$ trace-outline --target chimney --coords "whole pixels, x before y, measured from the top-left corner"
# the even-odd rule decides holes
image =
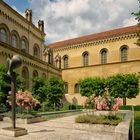
[[[40,31],[44,32],[44,21],[43,20],[39,20],[38,23],[38,27]]]
[[[30,9],[26,9],[25,14],[26,19],[30,22],[32,22],[32,10]]]

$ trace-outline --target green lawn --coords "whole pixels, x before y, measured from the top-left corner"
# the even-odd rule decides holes
[[[136,105],[138,106],[134,106],[135,114],[134,126],[135,140],[140,140],[140,105]],[[121,105],[120,110],[132,110],[132,106],[130,105],[126,105],[128,106],[122,106]],[[130,133],[129,140],[132,140],[132,126],[130,126]]]
[[[140,140],[140,111],[135,111],[135,115],[134,126],[134,140]],[[130,127],[130,131],[129,140],[132,140],[132,124]]]
[[[135,140],[140,140],[140,111],[135,111],[135,121],[134,125],[135,135]]]

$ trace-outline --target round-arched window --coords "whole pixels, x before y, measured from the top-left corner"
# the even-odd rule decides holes
[[[107,49],[103,49],[100,51],[101,55],[101,64],[106,64],[107,62]]]
[[[24,80],[24,84],[26,89],[30,88],[29,87],[29,72],[27,67],[23,67],[22,70],[22,77]]]
[[[35,69],[33,72],[33,78],[38,77],[38,73]]]
[[[17,36],[16,35],[12,35],[12,46],[15,48],[17,48]]]
[[[7,34],[5,29],[3,28],[1,28],[0,31],[0,41],[5,42],[6,44],[7,40]]]

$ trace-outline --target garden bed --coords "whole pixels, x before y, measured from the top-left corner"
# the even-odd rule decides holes
[[[116,126],[117,125],[122,121],[123,117],[121,114],[113,115],[97,115],[99,116],[95,115],[90,115],[86,114],[88,115],[82,115],[77,117],[76,120],[77,123],[81,123],[94,124],[101,124],[108,125],[112,125]]]
[[[107,120],[100,118],[100,115],[99,114],[103,114],[106,112],[102,111],[98,111],[100,112],[97,111],[99,116],[99,121],[96,120],[96,118],[92,119],[90,118],[91,116],[91,114],[89,115],[90,117],[85,119],[85,115],[84,117],[79,119],[82,122],[80,123],[76,123],[75,128],[78,129],[94,132],[98,131],[99,132],[103,132],[112,133],[113,136],[114,134],[114,140],[128,140],[129,133],[129,129],[131,120],[131,111],[119,111],[119,113],[125,114],[123,119],[121,120],[118,119],[108,122],[108,118]],[[97,122],[94,122],[95,119]],[[101,123],[102,121],[102,125]]]
[[[64,117],[78,114],[83,113],[83,111],[81,110],[67,110],[65,111],[61,111],[49,112],[45,112],[39,113],[39,115],[47,117],[47,119],[54,119],[60,117]]]
[[[78,114],[82,112],[82,110],[67,110],[69,111],[64,111],[48,112],[43,112],[36,114],[19,114],[21,113],[16,114],[16,122],[19,123],[27,124],[36,123],[44,121],[51,119],[57,118],[60,117],[64,117],[73,115]],[[9,112],[7,113],[5,113],[4,116],[3,121],[10,122],[11,122],[11,113]]]
[[[44,121],[48,120],[47,119],[46,117],[36,117],[32,118],[18,118],[16,119],[16,123],[28,124],[41,122]],[[9,117],[5,117],[4,116],[3,121],[10,122],[11,122],[11,118]]]

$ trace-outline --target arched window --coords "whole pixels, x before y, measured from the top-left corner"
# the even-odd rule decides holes
[[[0,31],[0,41],[5,42],[6,44],[7,40],[7,34],[5,29],[3,28],[1,28]]]
[[[101,55],[101,64],[106,64],[107,62],[107,49],[103,49],[100,51]]]
[[[33,78],[38,77],[38,73],[35,69],[33,72]]]
[[[68,68],[68,57],[69,56],[65,55],[63,57],[63,68]]]
[[[43,72],[42,77],[47,78],[46,74],[44,73]]]
[[[65,93],[68,93],[68,84],[69,83],[65,82],[64,87]]]
[[[19,40],[20,38],[18,32],[16,30],[12,30],[11,33],[11,43],[12,47],[17,48],[19,48]]]
[[[13,34],[12,37],[12,46],[15,48],[17,48],[17,36]]]
[[[89,62],[89,53],[87,51],[83,53],[83,66],[87,66]]]
[[[29,72],[27,67],[23,67],[22,70],[22,77],[24,80],[24,84],[26,89],[30,88],[29,87]]]
[[[38,46],[39,45],[35,45],[33,48],[33,56],[38,57],[39,59],[40,55],[40,50]]]
[[[79,93],[79,85],[77,84],[75,84],[74,88],[74,92],[77,93]]]
[[[127,61],[128,57],[128,46],[125,45],[121,47],[121,62]]]
[[[25,40],[22,40],[21,43],[21,50],[26,52],[27,48]]]
[[[27,37],[22,36],[24,37],[21,37],[21,50],[25,52],[28,52],[28,42],[26,38]]]

